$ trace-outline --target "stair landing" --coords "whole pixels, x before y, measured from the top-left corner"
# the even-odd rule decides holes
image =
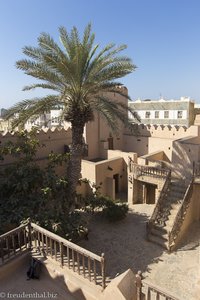
[[[3,299],[13,298],[12,294],[16,294],[20,295],[16,298],[23,299],[45,299],[73,300],[78,299],[82,300],[85,299],[92,300],[99,299],[99,295],[101,294],[101,288],[96,286],[80,276],[76,274],[70,270],[61,268],[58,263],[49,258],[45,259],[41,259],[42,261],[41,275],[39,280],[35,279],[27,280],[27,276],[26,273],[29,267],[30,263],[30,255],[31,254],[27,253],[18,259],[18,263],[16,259],[2,267],[6,270],[11,269],[3,275],[4,271],[1,268],[0,281],[0,298]],[[12,268],[8,268],[10,263]]]

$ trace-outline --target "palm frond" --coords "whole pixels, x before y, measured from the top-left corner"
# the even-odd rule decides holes
[[[65,54],[68,58],[69,60],[70,46],[70,38],[66,29],[66,27],[65,29],[63,26],[59,27],[60,39],[60,40],[65,49]]]
[[[26,122],[29,118],[33,116],[43,114],[41,113],[47,112],[53,107],[56,105],[61,103],[60,101],[60,97],[55,95],[50,95],[40,98],[26,99],[16,104],[6,111],[5,118],[6,119],[14,118],[14,125],[17,126],[26,123]]]
[[[35,59],[40,60],[42,57],[43,56],[43,52],[40,48],[28,46],[25,46],[22,50],[24,54],[33,59]]]
[[[61,86],[62,85],[64,85],[63,82],[62,78],[56,73],[48,69],[46,65],[34,62],[29,60],[24,59],[22,60],[17,61],[16,66],[17,68],[22,70],[25,71],[25,74],[30,75],[38,79],[47,81],[48,82]]]
[[[124,105],[112,100],[113,92],[128,99],[131,99],[123,90],[118,87],[122,85],[118,79],[137,69],[129,57],[119,55],[127,46],[122,44],[118,46],[113,43],[106,45],[103,49],[99,50],[99,44],[94,45],[95,35],[91,31],[91,24],[88,24],[85,29],[81,40],[77,27],[75,27],[68,33],[64,27],[59,28],[60,39],[62,46],[61,48],[48,33],[42,33],[38,38],[38,47],[27,46],[23,48],[23,52],[29,59],[23,59],[17,62],[16,66],[27,74],[41,80],[42,82],[26,86],[23,90],[31,90],[37,88],[49,89],[58,92],[58,96],[54,96],[54,100],[51,96],[22,101],[15,107],[11,108],[9,115],[16,114],[21,109],[20,121],[25,120],[32,114],[36,115],[41,111],[50,107],[55,104],[55,99],[64,105],[64,113],[70,115],[70,121],[73,118],[79,118],[79,109],[81,117],[85,111],[90,113],[87,114],[92,116],[91,109],[98,110],[105,117],[112,128],[116,128],[117,118],[123,122],[128,120],[127,116],[128,112],[132,116],[138,121],[138,118],[134,111]],[[45,101],[49,101],[48,106]]]
[[[99,112],[102,117],[106,120],[109,126],[112,130],[113,132],[117,132],[119,128],[118,126],[117,119],[115,112],[116,106],[114,109],[115,104],[110,101],[111,100],[103,96],[99,96],[99,95],[95,97],[91,104],[93,110]]]
[[[39,84],[34,84],[26,86],[24,86],[22,90],[25,91],[31,90],[36,88],[40,88],[49,89],[57,91],[62,92],[62,91],[61,87],[59,91],[59,87],[52,84],[48,84],[42,83],[41,84],[37,83]]]
[[[102,95],[103,96],[97,96],[94,101],[93,104],[94,109],[101,113],[101,114],[106,120],[108,124],[115,133],[119,130],[119,125],[120,125],[119,121],[126,127],[127,127],[132,130],[134,126],[133,125],[134,121],[129,119],[127,111],[128,112],[134,117],[136,122],[138,122],[139,118],[136,112],[135,112],[125,104],[121,102],[114,102],[107,97]]]

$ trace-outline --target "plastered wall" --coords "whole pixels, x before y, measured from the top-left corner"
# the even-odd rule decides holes
[[[59,130],[58,129],[50,130],[50,129],[46,131],[40,130],[36,137],[41,145],[38,150],[37,152],[36,159],[40,160],[45,159],[47,158],[49,153],[53,152],[54,153],[64,153],[64,145],[67,145],[71,143],[71,131],[69,127],[66,131],[65,129]],[[4,146],[3,145],[10,140],[10,141],[15,142],[17,139],[16,134],[12,134],[8,133],[4,135],[0,135],[0,145]],[[3,162],[0,162],[0,164],[3,164],[12,163],[15,159],[8,155]]]

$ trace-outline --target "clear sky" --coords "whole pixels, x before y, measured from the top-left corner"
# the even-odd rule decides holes
[[[124,54],[128,55],[137,66],[137,70],[121,81],[127,86],[130,96],[134,99],[140,98],[144,99],[149,98],[158,99],[161,95],[167,99],[177,99],[183,96],[189,96],[200,104],[200,0],[194,0],[33,0],[0,0],[0,107],[6,108],[23,99],[41,95],[41,90],[25,92],[21,91],[24,86],[36,80],[26,75],[15,67],[15,62],[23,57],[22,47],[26,45],[37,46],[37,38],[41,32],[49,32],[58,42],[58,27],[62,25],[70,30],[74,24],[81,33],[89,21],[96,35],[96,42],[103,46],[110,42],[118,44],[127,44],[128,48]]]

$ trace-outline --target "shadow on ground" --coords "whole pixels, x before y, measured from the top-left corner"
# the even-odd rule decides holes
[[[79,245],[99,255],[105,252],[106,266],[106,275],[111,278],[113,278],[118,274],[123,272],[130,268],[136,273],[139,269],[143,272],[148,272],[148,267],[151,263],[160,261],[159,257],[160,257],[164,250],[163,248],[159,246],[147,241],[146,236],[146,223],[154,206],[150,205],[135,205],[130,211],[125,219],[119,222],[111,223],[102,218],[100,215],[96,214],[91,218],[89,228],[89,239],[80,242]],[[146,212],[144,211],[146,206]]]
[[[73,291],[74,292],[70,291],[65,280],[63,275],[54,274],[53,277],[44,265],[42,265],[41,270],[40,279],[33,279],[27,280],[27,276],[26,274],[29,267],[30,263],[28,259],[27,259],[19,265],[18,269],[14,270],[11,274],[7,274],[2,278],[0,280],[0,298],[3,299],[13,298],[22,299],[57,299],[62,300],[69,299],[67,300],[82,299],[82,300],[86,299],[82,292],[82,290],[78,288]]]

